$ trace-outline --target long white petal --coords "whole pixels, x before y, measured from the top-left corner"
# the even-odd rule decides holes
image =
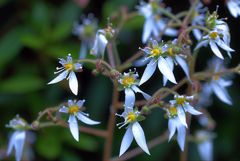
[[[125,107],[133,107],[135,102],[135,95],[132,89],[126,88],[125,91]]]
[[[213,159],[213,145],[212,140],[208,140],[204,141],[200,143],[199,143],[197,147],[201,158],[202,158],[203,161],[212,161]]]
[[[151,96],[141,90],[136,86],[132,86],[132,89],[137,93],[141,93],[146,100],[148,100],[152,97]]]
[[[156,60],[151,60],[150,63],[148,63],[147,67],[145,69],[142,77],[139,83],[139,85],[141,85],[147,81],[153,74],[156,69],[157,65],[158,64],[154,61]]]
[[[128,149],[132,142],[133,138],[132,128],[130,124],[126,131],[122,140],[120,150],[119,157],[124,153],[126,153],[124,152]]]
[[[20,161],[22,157],[23,150],[26,134],[26,132],[24,131],[17,131],[17,134],[15,136],[15,141],[14,145],[15,149],[15,153],[16,161]]]
[[[194,109],[194,107],[190,106],[192,105],[187,104],[183,107],[185,107],[186,111],[194,115],[198,115],[202,114],[202,113]]]
[[[93,125],[100,124],[100,122],[92,120],[86,116],[82,114],[79,112],[77,114],[77,118],[84,123],[89,125]]]
[[[176,56],[175,58],[177,62],[181,67],[188,78],[190,81],[189,68],[187,62],[181,57],[180,56]]]
[[[61,81],[67,77],[68,73],[68,71],[63,71],[62,73],[58,75],[58,76],[48,83],[48,84],[52,84],[57,83]]]
[[[178,133],[177,140],[180,147],[182,151],[184,151],[184,147],[186,134],[186,128],[183,126],[178,126]]]
[[[145,137],[144,132],[142,128],[138,122],[134,122],[136,123],[133,123],[132,128],[132,132],[135,139],[137,143],[141,148],[141,149],[147,153],[149,156],[150,154],[150,153],[147,146]]]
[[[172,119],[170,118],[168,122],[169,138],[168,140],[169,142],[175,133],[176,129],[176,125],[173,117]]]
[[[218,40],[217,42],[218,46],[219,46],[223,49],[230,52],[231,52],[235,51],[227,45],[221,40]]]
[[[166,61],[167,61],[169,66],[172,71],[173,71],[174,67],[174,63],[172,58],[170,57],[166,57]],[[166,86],[166,84],[168,80],[163,74],[163,86]]]
[[[231,97],[229,95],[225,88],[220,86],[221,85],[215,84],[217,83],[212,83],[212,88],[217,97],[222,101],[227,104],[232,105]]]
[[[182,124],[187,127],[186,118],[185,112],[181,106],[179,106],[177,110],[178,114],[178,116]]]
[[[72,72],[74,71],[70,72],[69,79],[69,86],[72,92],[76,95],[78,94],[78,81],[76,76],[74,72]]]
[[[8,144],[7,152],[8,157],[9,156],[13,149],[15,141],[15,137],[17,133],[17,131],[15,131],[14,133],[13,131],[13,135],[12,133]]]
[[[145,43],[146,43],[150,36],[152,31],[152,27],[154,26],[152,18],[150,17],[151,18],[147,18],[144,23],[143,29],[142,42]]]
[[[202,35],[202,34],[199,29],[193,29],[193,34],[198,41],[201,39]]]
[[[68,122],[69,124],[70,131],[72,135],[76,141],[79,141],[79,130],[77,120],[75,117],[76,116],[70,115],[69,118]]]
[[[169,65],[168,66],[168,62],[162,57],[159,57],[158,63],[158,67],[161,73],[165,76],[166,76],[167,79],[173,83],[177,84],[176,80],[175,79],[174,75]]]
[[[220,59],[224,59],[224,58],[218,48],[216,44],[215,43],[215,42],[210,41],[210,45],[211,49],[217,57],[222,58]]]

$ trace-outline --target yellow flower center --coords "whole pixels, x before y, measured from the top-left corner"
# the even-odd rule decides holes
[[[79,111],[79,107],[77,105],[73,105],[69,107],[69,112],[70,114],[74,114],[78,112]]]
[[[174,56],[175,55],[173,51],[173,48],[168,48],[168,52],[170,56]]]
[[[72,63],[68,63],[64,65],[64,66],[66,70],[73,70],[74,66]]]
[[[155,48],[151,50],[151,52],[150,56],[156,57],[160,55],[162,52],[163,51],[159,48]]]
[[[135,121],[137,117],[135,113],[134,112],[130,112],[127,116],[127,122],[134,122]]]
[[[218,34],[217,32],[212,32],[209,34],[210,38],[215,40],[217,38]]]
[[[124,87],[128,87],[135,83],[135,78],[131,76],[127,76],[123,78],[122,83]]]
[[[177,104],[182,105],[186,102],[186,98],[184,97],[179,97],[181,98],[177,98],[176,101]]]
[[[218,79],[219,81],[220,77],[219,75],[215,75],[214,77],[213,75],[213,79],[217,81]]]
[[[170,116],[176,116],[177,114],[177,108],[175,107],[170,107],[169,110]]]

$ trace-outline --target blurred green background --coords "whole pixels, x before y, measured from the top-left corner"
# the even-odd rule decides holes
[[[54,77],[53,73],[58,63],[57,57],[65,57],[68,53],[72,54],[74,58],[78,58],[78,54],[80,45],[80,41],[77,37],[72,35],[72,31],[73,23],[80,20],[80,17],[84,14],[92,13],[98,18],[100,27],[105,27],[108,18],[113,12],[117,12],[122,6],[126,6],[130,10],[136,10],[135,6],[139,4],[139,0],[60,0],[0,0],[0,118],[0,155],[6,148],[11,130],[4,127],[17,113],[31,123],[37,116],[39,111],[43,110],[47,107],[55,106],[68,99],[86,99],[87,112],[91,114],[92,118],[96,120],[101,120],[102,124],[95,128],[105,129],[109,111],[109,106],[111,102],[111,82],[106,78],[102,76],[93,76],[90,70],[86,69],[82,73],[78,74],[79,86],[79,94],[76,98],[69,90],[68,84],[66,81],[50,86],[45,85]],[[63,161],[96,160],[101,160],[104,141],[100,138],[80,133],[80,140],[78,144],[72,137],[68,129],[57,127],[48,128],[35,132],[36,141],[33,145],[34,160],[56,160]],[[229,90],[235,104],[230,108],[214,97],[214,104],[208,109],[216,121],[217,125],[215,130],[217,137],[214,141],[214,160],[240,160],[240,154],[238,151],[240,143],[240,139],[239,135],[240,131],[239,125],[240,119],[239,104],[240,94],[239,76],[234,77],[234,83]],[[140,15],[125,24],[120,34],[117,43],[121,59],[125,60],[138,50],[139,46],[143,47],[141,41],[142,27],[144,20]],[[230,63],[230,66],[236,66],[239,62],[240,36],[240,18],[234,19],[229,13],[222,0],[216,0],[208,6],[214,12],[216,4],[220,5],[219,11],[220,17],[228,17],[227,21],[231,30],[232,40],[231,47],[236,50]],[[143,154],[133,159],[141,161],[150,160],[178,160],[179,156],[179,148],[176,142],[172,142],[162,144],[150,150],[152,155],[150,156]],[[147,140],[157,136],[166,130],[168,121],[163,118],[163,112],[156,108],[147,119],[142,123]],[[179,1],[175,0],[164,0],[168,5],[172,7],[174,14],[188,7],[188,1],[184,0]],[[162,80],[155,74],[155,78],[142,87],[146,92],[152,93],[162,85]],[[121,141],[124,133],[123,129],[119,130],[115,127],[113,151],[114,156],[118,155]],[[208,50],[201,50],[198,61],[198,69],[204,69],[207,61],[211,56]],[[189,153],[189,161],[200,160],[195,144],[190,144]],[[139,73],[141,74],[144,68],[140,68]],[[179,76],[184,76],[180,70]],[[136,147],[136,142],[131,147]],[[9,160],[15,160],[12,156]],[[117,118],[118,122],[123,121]],[[190,132],[194,133],[194,129]]]

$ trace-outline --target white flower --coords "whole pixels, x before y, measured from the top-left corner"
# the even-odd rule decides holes
[[[103,58],[105,50],[105,49],[108,43],[108,40],[112,38],[114,36],[115,30],[114,30],[109,26],[108,28],[104,29],[100,29],[97,31],[93,47],[91,50],[91,54],[95,55],[98,56],[96,55],[101,55]]]
[[[170,134],[169,135],[169,142],[175,133],[177,128],[178,133],[177,140],[180,147],[182,151],[184,150],[184,146],[186,133],[186,128],[188,127],[186,121],[186,117],[185,112],[189,112],[189,113],[194,115],[198,115],[202,114],[202,113],[194,109],[195,108],[191,106],[189,102],[192,100],[193,100],[193,96],[182,96],[176,95],[175,98],[175,100],[171,100],[170,102],[170,106],[167,110],[167,112],[169,119],[168,126]]]
[[[94,39],[96,33],[97,27],[97,21],[92,14],[90,14],[86,17],[83,17],[82,24],[75,23],[73,27],[73,34],[77,36],[78,36],[81,41],[81,45],[80,49],[79,58],[83,59],[84,58],[85,58],[87,53],[89,52],[87,51],[93,47]]]
[[[121,144],[119,156],[126,152],[133,140],[134,137],[137,143],[143,151],[150,155],[150,153],[147,146],[144,132],[142,128],[138,122],[144,119],[144,117],[140,115],[140,112],[138,111],[133,110],[133,108],[126,107],[124,112],[120,115],[116,114],[117,115],[124,118],[124,122],[117,124],[117,126],[122,125],[118,128],[124,127],[123,126],[127,125],[127,129],[125,133],[122,141]]]
[[[164,57],[166,57],[165,51],[166,53],[166,47],[159,45],[157,41],[155,40],[152,41],[152,46],[150,47],[146,47],[143,49],[142,49],[147,55],[146,59],[150,60],[150,61],[147,65],[144,72],[139,84],[140,85],[146,82],[153,74],[156,69],[157,66],[157,64],[160,71],[167,79],[173,83],[177,84],[174,75],[172,71],[172,68],[168,62]]]
[[[186,120],[183,124],[182,121],[181,122],[180,117],[185,117],[185,113],[184,112],[180,112],[179,114],[179,111],[177,107],[171,106],[167,111],[167,112],[169,119],[168,123],[169,137],[169,142],[175,133],[177,129],[178,133],[177,138],[177,140],[180,147],[183,152],[184,149],[185,140],[186,134]]]
[[[66,60],[62,58],[59,59],[59,63],[63,66],[59,68],[58,67],[55,69],[59,70],[53,74],[61,73],[54,79],[47,84],[52,84],[57,83],[61,81],[66,78],[69,80],[69,85],[72,92],[76,95],[78,94],[78,83],[77,78],[75,74],[76,71],[78,71],[82,70],[82,65],[79,63],[73,63],[71,55],[69,53]]]
[[[15,130],[11,136],[10,139],[8,146],[7,153],[7,155],[11,155],[10,154],[13,150],[14,147],[15,151],[15,155],[16,161],[20,161],[22,157],[23,150],[26,137],[26,128],[29,126],[26,121],[21,118],[17,115],[14,119],[10,121],[9,125],[6,125],[6,127],[9,127],[15,129]]]
[[[89,125],[95,125],[100,123],[101,122],[94,121],[88,118],[89,115],[86,113],[82,112],[83,108],[82,110],[83,107],[82,107],[85,101],[86,100],[78,100],[80,101],[73,100],[68,100],[68,106],[62,106],[59,110],[59,112],[66,113],[68,113],[70,115],[68,120],[70,131],[75,140],[79,141],[79,128],[78,126],[77,119],[81,121],[82,122]],[[76,116],[77,118],[76,120]]]
[[[165,29],[167,22],[168,21],[164,20],[160,17],[159,8],[158,4],[156,2],[146,3],[142,1],[138,7],[139,13],[145,17],[145,20],[143,28],[142,42],[145,43],[146,43],[149,38],[150,38],[153,34],[154,38],[158,38],[160,33],[161,32]],[[167,28],[164,33],[165,35],[172,36],[176,36],[178,33],[178,31],[174,29],[170,28]]]
[[[228,42],[224,42],[224,39],[223,41],[222,36],[227,34],[229,33],[224,33],[217,31],[219,30],[214,30],[209,33],[209,34],[204,36],[202,41],[199,42],[195,49],[197,49],[203,46],[206,46],[208,44],[210,45],[211,49],[216,56],[222,59],[224,59],[224,58],[221,53],[218,47],[218,46],[224,50],[228,52],[232,52],[235,51],[228,46],[230,45],[226,43]]]
[[[212,161],[213,159],[213,138],[215,137],[214,134],[208,131],[200,130],[201,131],[197,131],[196,135],[197,141],[198,142],[197,145],[198,151],[203,161]]]
[[[223,78],[222,78],[218,75],[214,75],[210,81],[204,84],[203,83],[202,89],[202,93],[204,93],[204,97],[202,101],[202,104],[204,104],[204,100],[208,100],[212,93],[213,93],[223,102],[229,105],[232,105],[232,100],[227,91],[226,88],[227,87],[232,85],[232,81],[231,80],[227,80]],[[209,69],[213,69],[214,70],[213,72],[215,73],[220,72],[225,70],[223,65],[223,61],[222,61],[218,59],[212,59],[209,63]]]
[[[166,60],[169,66],[172,71],[174,70],[174,64],[178,65],[182,68],[188,79],[189,80],[191,81],[190,77],[188,64],[186,60],[185,56],[180,54],[181,50],[181,48],[177,46],[176,47],[177,41],[177,39],[176,39],[172,41],[172,44],[166,44],[164,47],[166,48],[166,52],[168,55],[166,58]],[[163,78],[163,85],[165,86],[168,80],[164,75]]]
[[[125,106],[128,107],[133,107],[135,102],[135,93],[141,93],[146,100],[148,100],[152,97],[138,88],[139,84],[139,81],[137,80],[138,76],[138,73],[134,72],[136,71],[132,72],[131,70],[127,73],[125,73],[120,77],[119,82],[124,88],[125,94]]]
[[[240,1],[238,0],[227,0],[227,6],[232,16],[236,18],[239,16],[240,16]]]

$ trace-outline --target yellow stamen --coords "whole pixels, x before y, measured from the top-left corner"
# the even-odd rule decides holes
[[[77,105],[73,105],[69,107],[69,112],[70,114],[74,114],[78,112],[79,111],[79,107]]]
[[[177,108],[175,107],[170,107],[169,110],[170,116],[176,116],[177,114]]]
[[[135,113],[134,112],[130,112],[127,116],[127,122],[134,122],[135,121],[137,117]]]
[[[122,83],[124,87],[128,87],[134,84],[135,82],[135,78],[131,76],[127,76],[123,78]]]
[[[174,56],[173,48],[168,48],[168,52],[170,56]]]
[[[212,32],[209,34],[210,38],[215,40],[217,38],[218,34],[217,32]]]
[[[220,77],[219,75],[215,75],[214,77],[213,75],[213,79],[217,81],[218,79],[219,81]]]
[[[177,98],[176,101],[177,104],[182,105],[186,102],[186,98],[184,97],[179,97],[181,98]]]
[[[159,56],[162,52],[163,51],[159,48],[155,48],[151,50],[151,54],[150,55],[154,57],[155,57]]]
[[[72,63],[68,63],[64,65],[65,69],[68,70],[73,70],[74,65]]]

